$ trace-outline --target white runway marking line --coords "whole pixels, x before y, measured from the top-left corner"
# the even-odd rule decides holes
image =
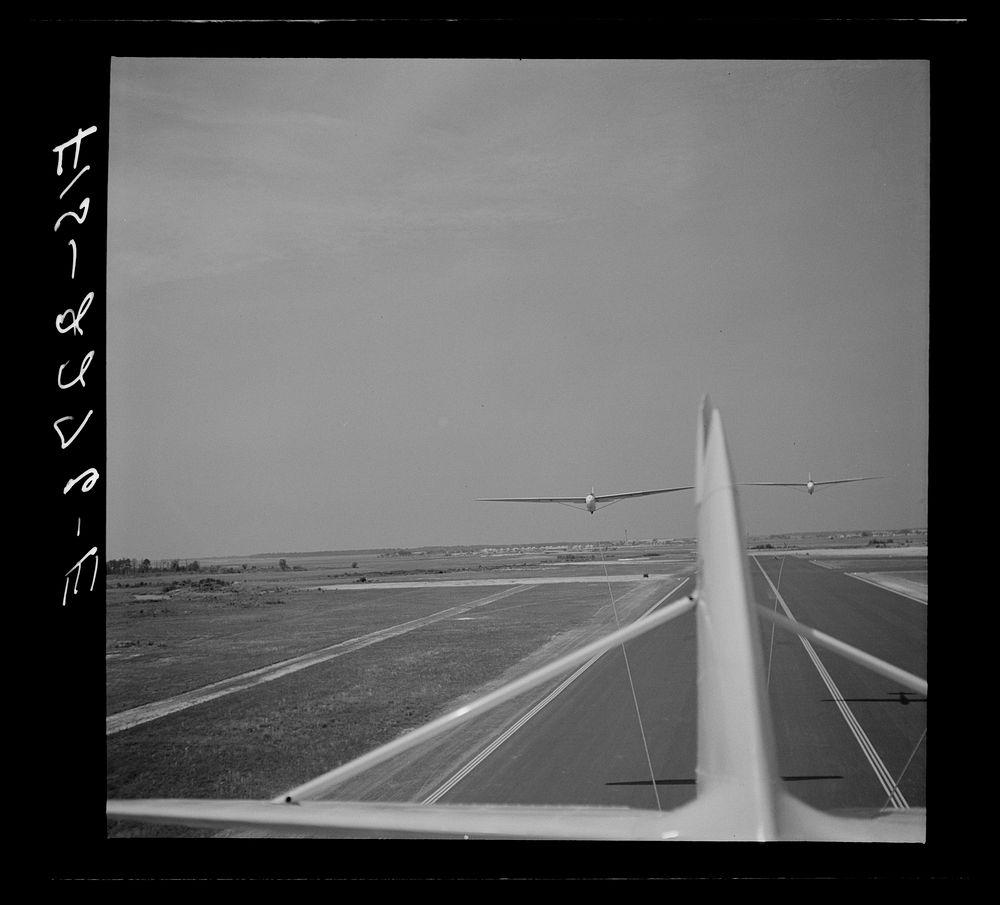
[[[877,580],[871,576],[879,573],[856,573],[848,572],[844,574],[882,589],[887,590],[911,600],[927,605],[927,598],[918,596],[917,593],[912,593],[893,583]]]
[[[383,629],[257,669],[204,686],[158,702],[153,702],[106,717],[106,735],[110,735],[202,703],[264,683],[425,626],[454,616],[473,608],[485,605],[526,590],[527,585],[518,585],[497,593],[423,617]]]
[[[385,582],[377,581],[353,583],[341,585],[324,585],[305,589],[310,590],[333,591],[422,588],[498,586],[550,584],[571,583],[599,583],[606,584],[608,580],[603,574],[592,576],[556,576],[524,578],[482,579],[468,579],[433,581]],[[667,573],[611,575],[610,582],[639,582],[671,578],[675,572]]]
[[[495,751],[517,731],[568,687],[592,665],[604,655],[603,653],[595,656],[581,666],[548,695],[536,704],[514,724],[499,736],[441,786],[422,801],[421,804],[434,804],[470,773]],[[691,579],[685,578],[648,609],[640,618],[646,617]]]
[[[808,640],[800,636],[799,638],[834,700],[886,793],[896,809],[908,809],[909,805],[883,762],[849,707],[841,693]],[[788,618],[793,621],[797,621],[756,557],[752,557],[768,583]]]

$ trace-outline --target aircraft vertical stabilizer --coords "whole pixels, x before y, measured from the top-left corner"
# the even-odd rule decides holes
[[[777,837],[775,798],[779,782],[768,700],[763,678],[759,625],[755,613],[732,470],[721,418],[706,396],[701,407],[697,435],[696,466],[696,496],[699,564],[699,585],[697,593],[698,690],[697,782],[699,799],[724,796],[727,803],[726,834],[728,838],[765,840]]]

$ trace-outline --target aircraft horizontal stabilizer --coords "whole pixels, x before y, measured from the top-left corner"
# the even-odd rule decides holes
[[[219,830],[246,830],[270,835],[347,836],[371,832],[414,835],[422,837],[446,836],[623,841],[737,841],[749,838],[731,825],[732,805],[725,795],[705,796],[670,812],[618,807],[483,805],[430,805],[410,803],[305,801],[292,804],[247,800],[158,799],[114,801],[107,804],[106,815],[109,819],[190,826]],[[776,801],[784,831],[780,837],[787,841],[923,842],[925,826],[925,810],[889,811],[870,809],[837,814],[818,811],[781,792]]]
[[[410,803],[307,801],[291,804],[240,800],[218,801],[194,800],[136,800],[111,802],[107,808],[107,818],[162,823],[172,823],[218,829],[252,829],[274,834],[349,835],[351,831],[386,831],[430,835],[609,840],[651,839],[676,837],[678,830],[662,830],[663,816],[656,812],[617,807],[569,807],[490,805],[429,805]]]

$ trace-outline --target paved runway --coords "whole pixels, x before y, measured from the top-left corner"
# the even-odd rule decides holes
[[[816,649],[812,657],[799,638],[777,631],[772,649],[769,628],[765,632],[765,658],[771,656],[771,701],[782,773],[826,778],[798,782],[793,791],[809,804],[824,808],[925,806],[926,699],[826,650]],[[858,581],[847,573],[818,567],[814,562],[790,558],[760,557],[754,591],[760,604],[774,606],[773,592],[760,570],[765,570],[796,619],[919,676],[926,677],[927,606],[888,589]]]
[[[696,726],[696,651],[694,614],[688,614],[603,656],[439,799],[443,802],[619,805],[668,810],[695,796]],[[762,624],[761,635],[774,721],[779,768],[789,791],[809,804],[824,809],[925,806],[926,700],[821,648],[810,652],[798,637],[777,629],[772,642],[771,624]],[[750,560],[757,602],[787,610],[797,619],[920,676],[926,676],[926,605],[850,575],[863,568],[845,556],[837,568],[823,568],[807,558],[766,556]],[[784,605],[775,600],[774,585]]]

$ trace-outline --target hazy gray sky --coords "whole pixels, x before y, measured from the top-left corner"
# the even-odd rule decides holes
[[[723,413],[738,480],[790,480],[888,473],[893,478],[816,492],[748,487],[741,494],[745,520],[753,533],[926,525],[929,163],[929,67],[922,61],[578,61],[116,59],[112,62],[108,290],[108,556],[158,557],[444,544],[684,536],[694,534],[693,496],[682,493],[623,502],[591,516],[565,507],[474,502],[475,497],[615,492],[693,483],[696,411],[706,391]]]

